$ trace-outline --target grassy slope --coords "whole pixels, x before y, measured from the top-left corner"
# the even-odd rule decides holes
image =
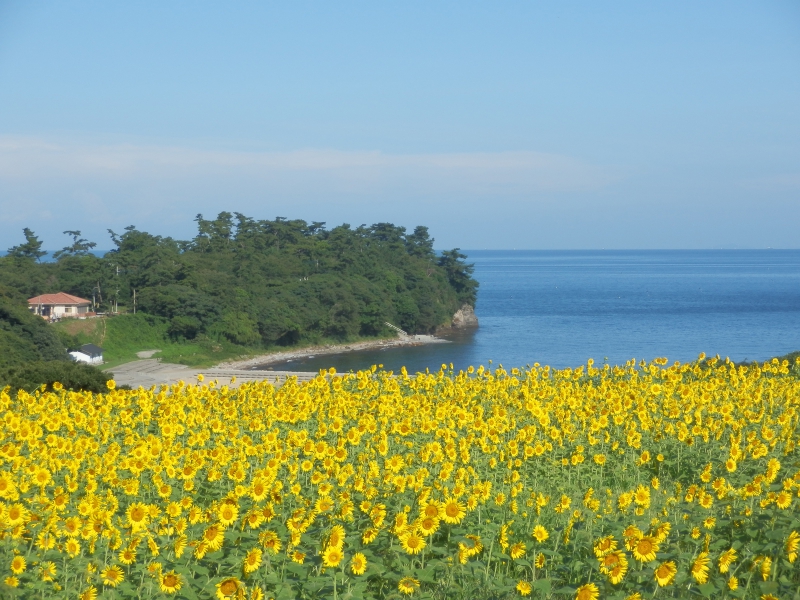
[[[155,356],[167,362],[185,364],[195,366],[206,366],[247,353],[249,349],[209,340],[185,342],[173,342],[167,334],[167,320],[143,314],[136,315],[121,315],[116,317],[79,320],[64,320],[53,325],[58,330],[69,337],[70,346],[74,347],[87,343],[93,343],[103,348],[106,366],[111,366],[137,359],[136,353],[143,350],[161,350]]]
[[[188,342],[175,342],[167,335],[168,321],[160,318],[141,313],[134,315],[122,315],[105,319],[101,318],[81,320],[63,320],[52,325],[61,335],[69,347],[77,347],[86,343],[94,343],[104,349],[105,368],[138,359],[135,353],[145,350],[161,350],[154,357],[170,363],[185,364],[191,366],[206,367],[228,360],[261,354],[274,350],[278,351],[288,349],[282,346],[271,348],[249,348],[208,339],[195,340]],[[307,345],[322,345],[328,343],[340,343],[342,340],[312,339]]]

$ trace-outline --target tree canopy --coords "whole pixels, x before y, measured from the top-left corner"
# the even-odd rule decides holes
[[[54,263],[37,263],[34,233],[26,229],[27,250],[19,250],[0,260],[0,278],[26,295],[62,291],[96,300],[98,310],[110,310],[114,305],[131,312],[135,310],[168,319],[170,335],[175,339],[189,340],[204,336],[250,347],[293,344],[325,338],[343,340],[388,334],[386,320],[412,333],[426,333],[448,323],[459,306],[476,303],[477,282],[472,278],[472,268],[457,249],[437,255],[427,228],[419,225],[412,232],[387,222],[353,227],[346,223],[328,230],[325,223],[286,219],[256,220],[239,213],[222,212],[213,220],[196,215],[197,235],[185,241],[150,234],[130,225],[121,233],[108,230],[115,248],[101,258],[88,252],[96,245],[82,238],[80,231],[66,231],[73,243],[59,252]]]

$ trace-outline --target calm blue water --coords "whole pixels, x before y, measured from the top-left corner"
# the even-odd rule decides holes
[[[467,251],[480,287],[476,311],[481,325],[475,332],[453,336],[450,344],[321,357],[271,367],[311,371],[332,366],[341,371],[364,368],[380,363],[393,371],[404,365],[411,371],[439,368],[442,363],[453,363],[457,369],[494,361],[508,367],[538,363],[561,367],[582,365],[588,358],[618,364],[634,358],[647,360],[661,356],[680,361],[694,360],[700,352],[741,360],[762,360],[800,349],[800,250],[712,251]]]

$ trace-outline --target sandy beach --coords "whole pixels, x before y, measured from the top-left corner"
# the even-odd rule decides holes
[[[216,368],[227,369],[249,369],[259,366],[264,366],[290,360],[309,358],[324,355],[332,355],[365,350],[380,350],[394,347],[415,346],[440,343],[450,343],[448,340],[430,335],[411,335],[411,336],[389,339],[369,340],[344,344],[339,344],[319,346],[314,346],[278,352],[273,352],[241,360],[224,362],[216,365]]]

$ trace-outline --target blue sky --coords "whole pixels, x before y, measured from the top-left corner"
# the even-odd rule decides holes
[[[64,245],[63,229],[80,229],[101,248],[110,246],[106,231],[133,224],[150,232],[186,239],[194,234],[193,216],[228,210],[259,218],[283,217],[356,224],[384,221],[429,225],[439,248],[799,248],[800,237],[800,3],[794,1],[728,2],[339,2],[335,3],[87,2],[0,2],[0,249],[21,242],[21,228],[32,227],[51,249]]]

